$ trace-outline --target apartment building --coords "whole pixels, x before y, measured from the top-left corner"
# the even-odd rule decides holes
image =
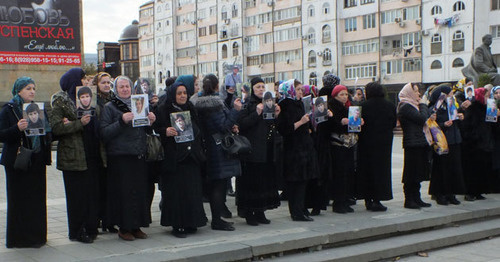
[[[172,1],[168,0],[156,0],[154,6],[154,46],[155,44],[154,53],[154,75],[156,87],[163,87],[165,79],[174,75],[174,63],[175,55],[174,51],[173,30],[174,26],[173,7]]]
[[[155,15],[154,11],[155,1],[149,1],[140,6],[139,13],[139,62],[140,76],[145,78],[152,79],[154,78],[155,66],[155,40],[154,19]]]

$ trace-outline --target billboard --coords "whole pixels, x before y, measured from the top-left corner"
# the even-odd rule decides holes
[[[81,65],[81,45],[80,0],[2,0],[0,4],[0,64],[22,64],[45,65]]]

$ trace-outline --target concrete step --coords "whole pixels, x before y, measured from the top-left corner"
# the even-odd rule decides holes
[[[335,262],[352,261],[377,261],[434,249],[441,248],[474,241],[500,235],[500,218],[495,218],[472,223],[458,224],[452,223],[442,228],[423,232],[419,232],[381,239],[362,243],[328,249],[314,252],[310,252],[285,256],[270,260],[274,262],[286,261],[289,262],[301,262],[306,261],[310,262],[329,261]]]

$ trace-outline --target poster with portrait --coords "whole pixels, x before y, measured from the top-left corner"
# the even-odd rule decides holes
[[[458,109],[457,109],[455,97],[451,96],[453,97],[448,97],[446,98],[447,102],[447,104],[449,120],[457,120],[458,118]]]
[[[487,100],[486,118],[485,121],[488,122],[497,122],[498,115],[498,110],[497,105],[495,99],[490,99],[492,98],[488,99]]]
[[[184,111],[180,112],[170,113],[171,126],[175,128],[177,132],[177,136],[174,136],[175,142],[178,143],[182,143],[192,141],[194,140],[194,134],[191,120],[190,113],[189,111]]]
[[[95,110],[96,108],[96,86],[80,86],[76,87],[76,99],[75,97],[76,105],[77,109],[76,110],[77,116],[79,119],[86,115],[88,115],[95,116],[96,112]]]
[[[275,119],[275,99],[274,92],[270,91],[266,91],[263,96],[262,103],[264,106],[262,116],[263,114],[263,119]]]
[[[144,78],[140,77],[142,78],[139,78],[135,81],[133,90],[132,94],[147,94],[148,100],[151,100],[152,98],[156,93],[156,89],[154,85],[154,81],[151,80],[153,79]]]
[[[309,95],[304,97],[303,96],[302,101],[304,106],[305,114],[311,114],[312,112],[312,99],[311,95]]]
[[[327,100],[327,96],[325,95],[326,96],[321,96],[313,99],[313,104],[314,104],[313,108],[313,112],[314,122],[317,124],[324,122],[328,120],[328,111]]]
[[[45,135],[45,130],[44,117],[45,119],[44,110],[44,103],[23,103],[23,118],[28,121],[28,125],[25,131],[25,136],[38,136]]]
[[[151,125],[148,117],[149,111],[149,104],[148,95],[146,94],[141,94],[139,95],[132,95],[131,98],[131,106],[132,112],[134,117],[132,123],[133,127],[147,126]]]
[[[360,132],[361,130],[361,107],[359,106],[351,106],[349,107],[348,118],[348,132]]]
[[[445,100],[446,100],[447,94],[443,93],[441,93],[441,95],[439,97],[432,110],[434,114],[439,108],[440,108]]]
[[[465,93],[465,98],[470,101],[474,101],[475,94],[474,90],[474,86],[466,86],[464,91]]]

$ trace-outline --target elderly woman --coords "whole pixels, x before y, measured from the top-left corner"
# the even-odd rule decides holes
[[[397,113],[403,132],[404,164],[402,183],[404,184],[403,188],[405,197],[404,207],[411,209],[419,209],[422,207],[430,207],[431,204],[423,202],[420,195],[420,183],[425,180],[429,180],[428,169],[429,169],[428,154],[430,148],[423,130],[425,123],[431,114],[430,114],[427,106],[420,97],[419,87],[408,82],[399,93],[399,98],[400,102],[397,107]],[[434,113],[431,118],[436,119]]]
[[[233,231],[235,229],[230,222],[224,221],[221,217],[225,207],[225,197],[227,180],[233,176],[239,176],[241,172],[240,160],[227,157],[220,144],[216,143],[216,141],[213,136],[217,134],[228,132],[228,130],[237,131],[236,122],[242,106],[240,99],[234,100],[232,108],[228,108],[218,94],[219,88],[219,81],[215,75],[209,73],[203,80],[203,89],[202,96],[198,98],[195,106],[200,116],[202,129],[204,132],[204,137],[207,149],[207,174],[209,186],[210,204],[212,216],[211,226],[213,230]]]
[[[155,131],[161,135],[162,143],[166,153],[165,159],[162,165],[162,171],[160,175],[162,196],[161,209],[161,226],[173,226],[172,234],[177,237],[184,238],[188,234],[196,232],[198,227],[206,226],[207,221],[202,200],[202,180],[200,166],[205,163],[205,156],[203,153],[201,132],[198,126],[199,121],[197,113],[193,105],[189,100],[189,96],[186,86],[181,82],[175,82],[168,90],[166,103],[160,105],[158,111],[158,120],[155,124]],[[194,140],[192,141],[176,143],[175,136],[182,135],[172,126],[170,117],[172,113],[188,111],[190,115],[191,126],[193,130]]]
[[[391,168],[393,136],[393,130],[396,125],[397,118],[394,104],[386,100],[384,88],[377,82],[372,82],[366,85],[366,101],[361,104],[362,108],[362,115],[365,123],[359,137],[359,167],[357,179],[358,198],[364,198],[366,209],[372,211],[386,211],[387,209],[380,201],[392,199],[392,180]]]
[[[7,237],[6,244],[7,248],[40,247],[46,243],[47,239],[46,185],[46,166],[51,164],[51,154],[50,149],[51,137],[50,128],[47,121],[44,121],[45,135],[26,137],[24,133],[28,126],[28,121],[22,118],[22,111],[23,103],[31,103],[35,98],[35,83],[30,77],[20,77],[15,81],[12,91],[13,99],[4,105],[0,113],[0,142],[4,143],[0,163],[5,166],[7,198]],[[14,165],[20,145],[34,150],[31,160],[31,166],[27,171],[15,170]]]
[[[139,228],[148,226],[151,222],[149,206],[147,199],[147,165],[145,160],[147,148],[147,138],[146,134],[150,131],[150,127],[132,127],[133,114],[131,108],[132,81],[127,76],[120,76],[115,79],[114,86],[115,95],[105,106],[101,114],[100,127],[102,138],[106,146],[108,162],[108,174],[109,178],[108,188],[109,192],[108,207],[108,217],[110,225],[118,225],[120,229],[118,233],[119,238],[128,241],[147,238],[147,234]],[[151,124],[155,122],[156,116],[150,111],[148,118]]]
[[[52,96],[51,104],[50,123],[54,134],[60,139],[57,148],[57,168],[63,172],[66,196],[69,236],[70,240],[76,240],[85,243],[92,243],[97,236],[98,218],[99,176],[98,169],[102,162],[100,157],[97,124],[96,116],[85,115],[79,120],[76,113],[75,94],[76,87],[82,85],[82,81],[85,77],[85,72],[80,68],[72,68],[61,77],[60,84],[62,90]]]
[[[279,91],[283,100],[278,104],[281,108],[281,112],[278,117],[278,130],[283,137],[284,141],[284,179],[286,184],[285,188],[288,199],[289,211],[293,221],[313,221],[308,212],[305,206],[307,182],[318,177],[318,166],[316,152],[314,148],[314,144],[309,132],[309,115],[305,113],[304,105],[301,100],[303,96],[302,82],[294,79],[290,79],[280,85]]]
[[[265,90],[265,82],[259,77],[251,79],[252,90],[247,106],[240,115],[238,122],[241,134],[247,137],[252,145],[252,153],[244,158],[242,165],[242,176],[237,178],[236,183],[237,189],[236,191],[237,195],[236,202],[238,209],[244,212],[247,224],[255,226],[259,224],[268,224],[271,222],[266,217],[264,211],[276,208],[280,205],[275,173],[276,151],[275,145],[276,125],[276,119],[263,119],[263,113],[265,105],[262,103]],[[274,117],[278,117],[280,113],[280,106],[275,106]]]

